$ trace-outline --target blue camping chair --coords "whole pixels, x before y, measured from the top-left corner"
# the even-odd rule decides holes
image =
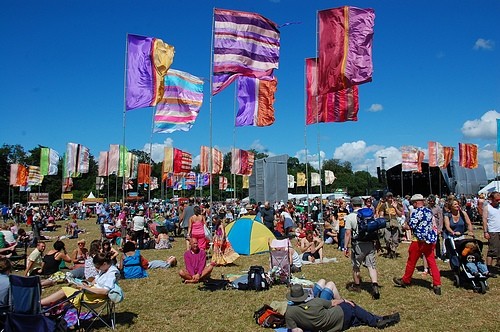
[[[9,307],[6,315],[5,328],[5,332],[26,331],[43,332],[50,331],[54,331],[56,327],[56,323],[52,320],[43,314],[40,302],[41,296],[41,291],[40,276],[25,277],[14,275],[9,275],[10,286],[9,295]]]

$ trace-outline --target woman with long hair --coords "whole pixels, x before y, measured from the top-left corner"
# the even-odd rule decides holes
[[[460,204],[458,199],[455,198],[448,201],[448,206],[449,212],[444,213],[444,225],[448,235],[455,239],[463,238],[466,233],[473,236],[473,227],[468,215],[461,210]]]
[[[224,219],[220,219],[216,214],[213,218],[213,224],[215,228],[215,231],[213,239],[213,249],[212,262],[218,265],[225,265],[233,263],[240,255],[234,251],[229,241],[226,236]]]
[[[196,238],[198,241],[198,245],[200,249],[206,250],[208,246],[206,245],[208,244],[205,237],[205,233],[206,221],[205,217],[201,213],[201,208],[198,206],[194,206],[194,215],[189,219],[188,232],[190,238]]]

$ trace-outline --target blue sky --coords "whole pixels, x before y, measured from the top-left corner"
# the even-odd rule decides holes
[[[123,133],[124,66],[126,34],[131,33],[160,38],[176,48],[172,67],[206,79],[204,102],[192,131],[152,135],[153,159],[162,160],[163,146],[169,145],[192,153],[196,163],[201,145],[209,145],[209,118],[210,108],[209,85],[213,8],[219,8],[256,12],[278,23],[301,22],[281,28],[281,55],[279,69],[275,71],[278,81],[275,108],[276,124],[266,128],[248,127],[234,129],[235,97],[234,84],[212,99],[213,145],[227,153],[233,145],[242,149],[254,149],[273,155],[285,153],[305,161],[306,135],[309,160],[317,166],[319,150],[322,157],[351,161],[355,170],[368,170],[375,175],[381,156],[386,157],[386,169],[401,161],[400,146],[411,145],[427,150],[429,140],[456,147],[455,159],[458,160],[458,142],[479,144],[481,163],[492,177],[492,152],[496,147],[496,118],[500,118],[500,29],[498,25],[500,1],[317,1],[266,0],[208,1],[95,0],[85,1],[66,0],[40,1],[7,0],[2,2],[0,25],[3,46],[0,55],[0,106],[1,116],[0,143],[24,145],[26,151],[40,144],[63,153],[67,142],[79,143],[89,147],[95,158],[111,144],[121,144]],[[320,124],[304,127],[304,58],[316,56],[316,15],[318,10],[343,6],[372,7],[376,14],[373,47],[374,81],[360,86],[360,108],[357,122]],[[153,108],[146,108],[126,112],[126,144],[129,149],[149,149]]]

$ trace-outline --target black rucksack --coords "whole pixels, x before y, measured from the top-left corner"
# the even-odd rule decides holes
[[[203,285],[199,286],[198,289],[201,290],[210,291],[223,290],[227,289],[228,285],[229,285],[229,281],[225,279],[213,279],[209,278],[203,282]]]
[[[378,239],[378,230],[386,227],[386,223],[385,219],[381,218],[375,219],[374,217],[373,210],[369,208],[362,208],[357,211],[357,234],[354,234],[353,239],[357,241],[372,241]]]
[[[260,291],[269,289],[269,284],[267,280],[265,275],[264,268],[261,266],[251,266],[248,272],[248,280],[247,289],[249,290],[253,290]]]

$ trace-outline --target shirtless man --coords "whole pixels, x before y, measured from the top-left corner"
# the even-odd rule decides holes
[[[324,242],[319,237],[315,236],[312,230],[308,230],[305,237],[301,239],[300,248],[303,255],[302,257],[303,261],[315,262],[316,259],[320,259],[321,263],[323,260],[323,248]]]

